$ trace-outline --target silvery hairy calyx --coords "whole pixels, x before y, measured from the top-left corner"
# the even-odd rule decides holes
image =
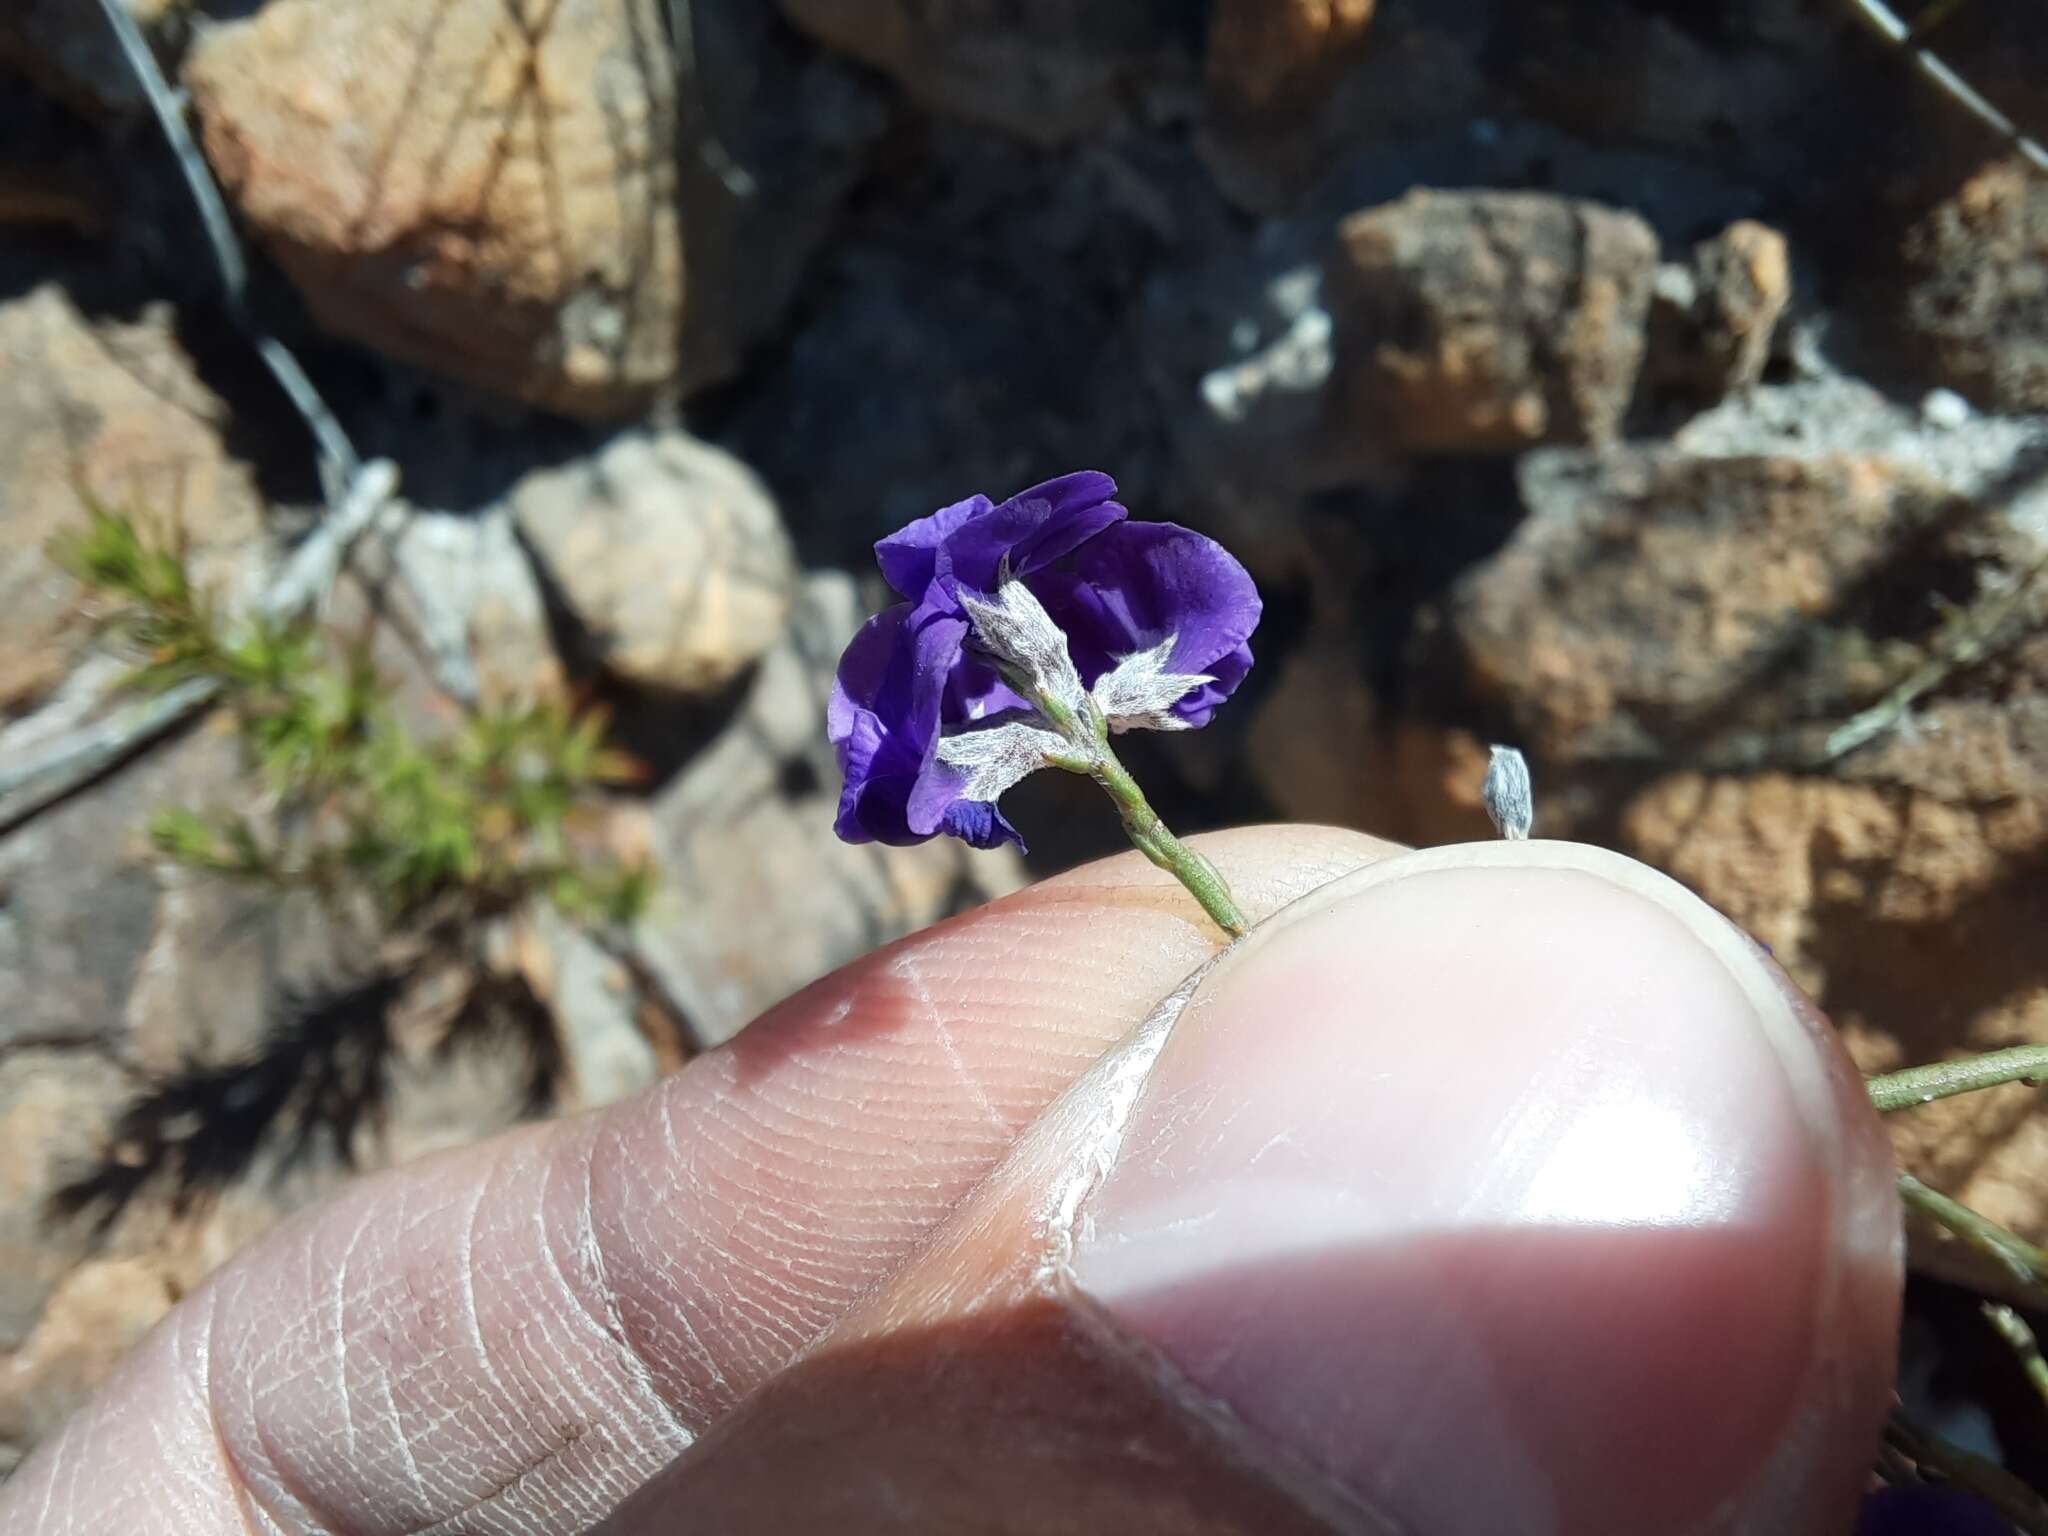
[[[952,834],[979,848],[1024,841],[999,808],[1000,796],[1033,771],[1048,767],[1090,776],[1110,795],[1135,846],[1182,881],[1214,920],[1233,936],[1245,931],[1243,917],[1214,866],[1166,829],[1111,748],[1113,735],[1136,729],[1183,730],[1205,726],[1249,671],[1261,600],[1245,568],[1213,540],[1178,525],[1130,520],[1108,475],[1084,471],[1044,482],[997,504],[978,494],[913,522],[874,546],[882,574],[902,600],[868,621],[841,657],[827,722],[846,779],[835,828],[846,841],[907,844]]]

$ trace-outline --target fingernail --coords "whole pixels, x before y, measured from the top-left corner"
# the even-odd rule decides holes
[[[1778,1519],[1848,1517],[1885,1403],[1899,1279],[1887,1146],[1826,1033],[1803,1019],[1758,957],[1718,915],[1642,865],[1574,844],[1506,843],[1435,850],[1375,865],[1288,910],[1219,966],[1179,1018],[1134,1107],[1114,1167],[1082,1207],[1072,1270],[1078,1285],[1267,1443],[1413,1530],[1664,1532],[1717,1527],[1733,1508]]]

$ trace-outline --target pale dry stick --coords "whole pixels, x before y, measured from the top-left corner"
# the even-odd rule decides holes
[[[255,324],[246,304],[247,267],[224,202],[186,122],[178,97],[164,76],[143,34],[120,0],[98,0],[103,15],[173,151],[198,210],[215,261],[228,310],[238,326],[243,329],[312,434],[318,450],[324,491],[330,503],[342,498],[361,467],[357,455],[338,422],[289,348]]]
[[[200,677],[134,703],[58,739],[43,750],[0,763],[0,834],[5,834],[41,810],[101,775],[202,707],[218,690],[218,680]],[[389,461],[379,459],[362,466],[342,503],[297,547],[259,601],[260,611],[273,620],[291,620],[305,613],[333,581],[351,544],[387,504],[397,487],[397,470]]]
[[[750,199],[758,195],[759,187],[755,178],[731,156],[712,128],[706,108],[691,0],[666,0],[671,46],[675,56],[678,79],[686,99],[684,110],[695,118],[698,157],[735,199]]]
[[[2037,580],[2048,570],[2048,553],[2019,573],[2008,588],[1971,603],[1935,642],[1927,659],[1877,703],[1863,710],[1830,732],[1820,751],[1817,766],[1826,766],[1852,753],[1900,724],[1912,706],[1963,668],[1982,662],[2025,634],[2028,624],[2012,625],[2013,617],[2022,612]]]
[[[179,96],[163,74],[140,29],[119,0],[100,0],[101,9],[175,156],[204,228],[229,314],[259,354],[314,438],[324,498],[330,508],[349,499],[362,468],[356,449],[296,357],[283,342],[257,324],[247,304],[248,265],[222,195],[187,124]],[[460,703],[475,704],[480,689],[466,650],[458,656],[449,636],[468,637],[463,617],[451,614],[437,592],[406,569],[400,575],[422,612],[418,647],[439,685]]]
[[[2023,157],[2037,169],[2048,173],[2048,148],[2021,132],[2015,123],[1965,81],[1919,40],[1913,29],[1880,0],[1848,0],[1853,10],[1885,40],[1907,52],[1918,70],[1983,123],[2014,144]]]

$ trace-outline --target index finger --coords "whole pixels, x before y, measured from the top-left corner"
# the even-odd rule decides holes
[[[167,1319],[88,1409],[26,1463],[0,1498],[0,1535],[269,1529],[401,1533],[455,1525],[467,1532],[578,1528],[600,1517],[906,1260],[1054,1097],[1217,947],[1214,933],[1170,879],[1130,854],[1073,872],[883,950],[817,983],[645,1096],[599,1114],[518,1133],[365,1181],[239,1258]],[[1200,839],[1254,919],[1395,849],[1369,837],[1321,829],[1270,827]]]

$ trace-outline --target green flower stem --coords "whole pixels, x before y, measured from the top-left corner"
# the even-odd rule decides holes
[[[1886,1430],[1886,1442],[1923,1471],[1975,1493],[2026,1536],[2048,1536],[2048,1507],[2034,1490],[1999,1465],[1953,1445],[1929,1431],[1895,1408]]]
[[[1998,1265],[2025,1294],[2029,1305],[2048,1306],[2048,1253],[1949,1196],[1932,1189],[1910,1174],[1901,1174],[1897,1185],[1904,1206],[1941,1226],[1972,1249]]]
[[[1155,865],[1172,874],[1184,885],[1211,918],[1232,938],[1242,937],[1249,927],[1216,867],[1200,853],[1186,846],[1167,828],[1145,798],[1143,792],[1104,740],[1098,743],[1089,773],[1118,806],[1125,831],[1134,845]]]
[[[1084,702],[1085,719],[1059,698],[1033,688],[1029,680],[1008,667],[1000,669],[1011,686],[1030,700],[1046,720],[1074,749],[1072,753],[1049,757],[1049,765],[1093,778],[1117,805],[1127,837],[1154,865],[1174,875],[1196,899],[1206,913],[1232,939],[1244,936],[1249,926],[1217,868],[1200,853],[1186,846],[1168,829],[1109,745],[1109,726],[1091,699]]]
[[[1984,1302],[1981,1306],[1982,1314],[1990,1325],[2013,1350],[2029,1383],[2044,1403],[2048,1405],[2048,1359],[2044,1359],[2035,1333],[2025,1320],[2010,1306],[1997,1302]]]
[[[1873,1105],[1882,1113],[1925,1104],[1941,1098],[2013,1082],[2048,1079],[2048,1045],[2030,1044],[1962,1059],[1907,1069],[1869,1079],[1866,1085]]]

